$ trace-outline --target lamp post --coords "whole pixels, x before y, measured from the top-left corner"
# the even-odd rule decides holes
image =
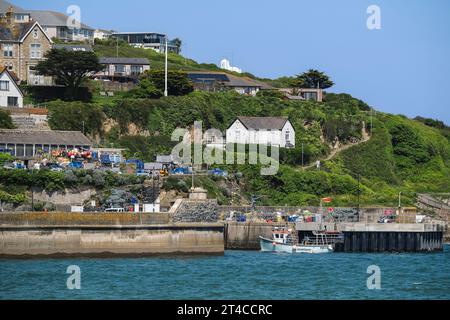
[[[166,34],[165,39],[165,87],[164,96],[167,97],[168,95],[168,39]]]

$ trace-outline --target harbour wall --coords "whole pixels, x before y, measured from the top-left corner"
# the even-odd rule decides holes
[[[344,241],[336,245],[335,250],[338,252],[434,252],[443,250],[443,235],[446,228],[444,225],[434,224],[365,224],[359,223],[357,224],[344,224],[341,228],[344,235]]]
[[[130,256],[135,257],[168,254],[203,254],[220,255],[224,254],[224,225],[216,223],[169,223],[139,224],[139,219],[147,220],[158,219],[158,215],[152,218],[145,216],[140,218],[135,214],[119,214],[115,217],[101,214],[94,219],[95,214],[91,216],[91,220],[82,220],[83,224],[77,224],[78,218],[77,214],[47,215],[47,220],[40,213],[35,216],[31,214],[0,214],[0,258],[19,258],[81,256],[86,257]]]
[[[228,250],[260,250],[260,236],[270,239],[272,238],[272,231],[273,227],[278,226],[277,224],[273,224],[252,222],[245,223],[231,222],[227,222],[225,225],[224,235],[225,239],[225,248]],[[278,224],[281,226],[286,226],[286,224]]]

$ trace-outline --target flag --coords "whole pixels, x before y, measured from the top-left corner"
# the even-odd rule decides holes
[[[332,198],[328,197],[329,198],[324,198],[321,200],[325,203],[330,203],[334,200]]]

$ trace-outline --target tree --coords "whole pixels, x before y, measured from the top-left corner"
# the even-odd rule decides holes
[[[53,101],[48,104],[49,114],[48,119],[49,127],[53,130],[81,131],[94,136],[102,133],[102,127],[105,116],[100,106],[94,104],[90,104],[79,102],[71,102]]]
[[[315,88],[326,89],[331,87],[335,84],[334,83],[329,77],[329,76],[324,73],[317,70],[311,69],[309,71],[302,74],[298,75],[294,81],[296,81],[294,82],[302,87],[300,88]]]
[[[178,38],[176,38],[172,41],[173,43],[178,49],[178,53],[182,52],[181,51],[182,44],[182,40]]]
[[[104,67],[100,64],[98,58],[93,52],[77,51],[70,51],[63,49],[51,49],[45,56],[46,59],[40,62],[36,67],[36,71],[44,75],[55,77],[57,83],[61,84],[67,87],[69,96],[75,97],[79,87],[82,85],[84,80],[91,74],[103,70]]]
[[[5,129],[14,129],[15,127],[12,121],[12,119],[9,112],[1,110],[0,111],[0,128]]]
[[[188,94],[194,90],[193,84],[188,77],[186,72],[180,71],[168,71],[168,89],[169,95],[174,96],[180,96]],[[151,70],[147,71],[142,75],[140,81],[147,85],[146,80],[153,84],[156,89],[164,93],[165,87],[165,70]]]
[[[138,86],[128,92],[128,95],[133,98],[152,99],[157,99],[163,96],[163,91],[157,89],[153,82],[150,79],[146,78],[140,81]]]

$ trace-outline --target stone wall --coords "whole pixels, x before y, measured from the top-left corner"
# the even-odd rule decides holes
[[[223,226],[217,225],[205,226],[180,226],[168,225],[166,226],[117,227],[100,227],[0,227],[0,258],[20,257],[71,256],[101,257],[116,256],[146,256],[162,254],[224,254]]]
[[[34,192],[33,198],[35,202],[47,203],[51,203],[55,205],[56,210],[66,211],[70,211],[70,207],[73,205],[83,205],[87,201],[91,199],[91,197],[96,195],[97,193],[95,189],[88,188],[86,189],[67,189],[63,191],[59,191],[48,193],[45,191],[40,191]]]
[[[225,225],[225,243],[226,249],[233,250],[260,250],[260,236],[270,239],[272,239],[272,228],[279,225],[263,223],[256,223],[252,222],[248,223],[242,223],[230,222]],[[278,226],[286,226],[285,224]]]

